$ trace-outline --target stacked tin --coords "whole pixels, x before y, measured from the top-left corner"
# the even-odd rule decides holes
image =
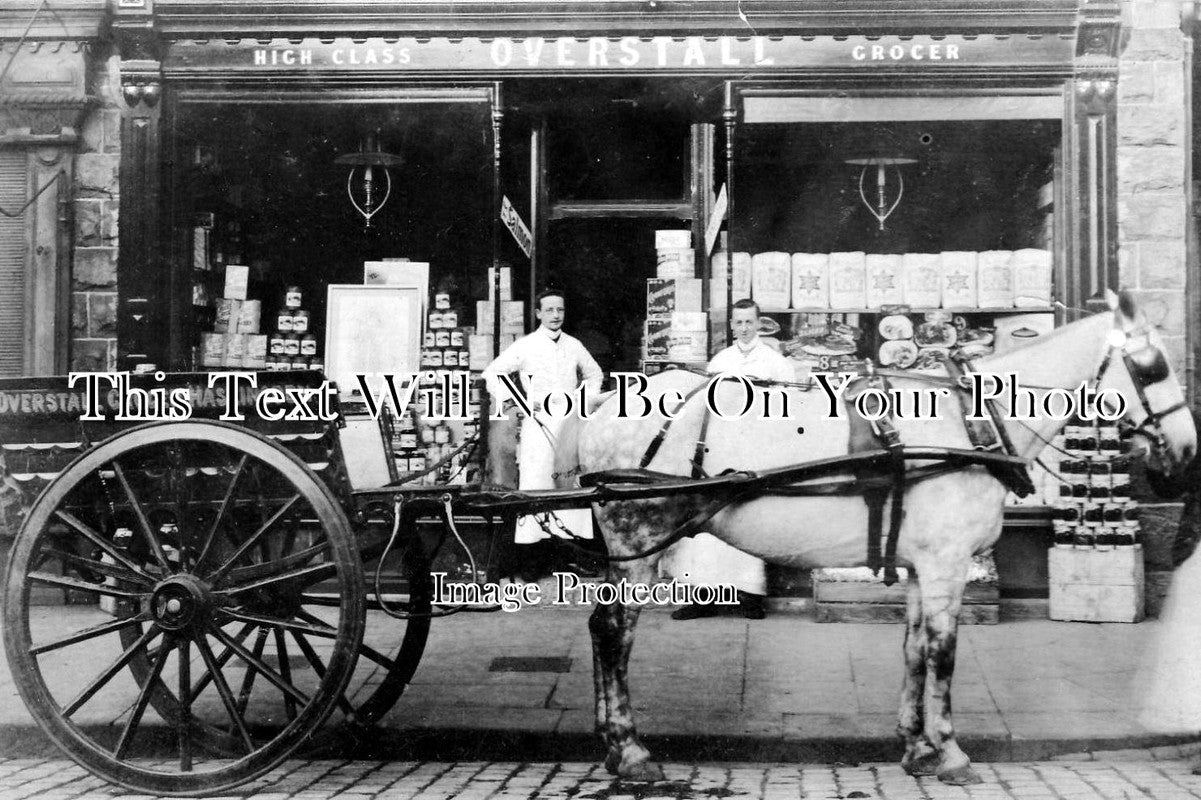
[[[275,328],[269,339],[269,350],[267,364],[268,370],[280,371],[313,369],[322,370],[324,365],[318,351],[317,339],[310,329],[310,312],[302,307],[302,292],[298,286],[290,286],[285,291],[282,305],[275,317]]]
[[[1055,442],[1062,455],[1057,468],[1061,479],[1058,502],[1054,504],[1052,514],[1055,543],[1087,547],[1133,546],[1139,542],[1139,510],[1137,502],[1131,499],[1131,459],[1123,454],[1123,445],[1115,422],[1072,419]]]

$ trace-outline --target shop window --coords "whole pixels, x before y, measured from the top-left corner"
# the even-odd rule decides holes
[[[0,377],[20,376],[26,373],[26,357],[29,332],[27,324],[27,238],[28,228],[25,215],[10,216],[6,213],[0,216]],[[27,190],[27,158],[25,152],[20,150],[0,149],[0,208],[10,213],[25,205]]]

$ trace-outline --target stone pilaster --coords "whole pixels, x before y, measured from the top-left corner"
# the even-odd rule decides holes
[[[1150,321],[1159,326],[1174,366],[1185,375],[1187,330],[1190,323],[1186,295],[1190,152],[1189,148],[1191,51],[1181,26],[1182,4],[1174,0],[1126,0],[1129,39],[1119,64],[1117,171],[1120,279],[1123,286],[1136,291]]]
[[[81,371],[114,370],[117,364],[118,235],[120,140],[119,82],[116,59],[106,55],[96,60],[92,90],[99,103],[83,124],[75,167],[74,196],[74,234],[75,246],[71,290],[71,369]]]

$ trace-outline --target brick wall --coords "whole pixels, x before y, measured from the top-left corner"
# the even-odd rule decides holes
[[[72,370],[89,371],[116,369],[117,270],[120,140],[119,84],[116,58],[99,57],[95,66],[92,93],[101,99],[101,105],[90,113],[83,127],[75,164],[74,221],[74,254],[71,280],[72,306],[70,365]]]

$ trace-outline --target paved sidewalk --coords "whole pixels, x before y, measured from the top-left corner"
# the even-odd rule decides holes
[[[625,784],[615,781],[592,763],[332,761],[293,761],[226,796],[271,800],[367,800],[371,798],[437,800],[557,800],[568,797],[583,800],[715,800],[722,797],[750,800],[835,800],[843,797],[870,800],[1173,800],[1201,797],[1201,777],[1190,774],[1188,762],[1139,760],[1104,763],[1059,762],[986,764],[977,766],[984,783],[969,787],[946,787],[933,778],[911,779],[895,763],[852,766],[792,765],[666,764],[667,781],[656,784]],[[135,795],[86,775],[81,768],[55,760],[0,759],[0,795],[7,800],[69,800],[99,798],[152,800],[151,796]]]
[[[654,608],[643,615],[633,653],[629,679],[638,722],[656,756],[665,760],[814,763],[894,762],[901,752],[894,732],[902,666],[900,625],[818,624],[808,614],[776,613],[756,623],[729,617],[683,622],[671,621],[667,609]],[[340,737],[322,753],[331,757],[437,759],[595,760],[602,754],[593,730],[591,653],[586,609],[537,607],[514,613],[464,614],[435,620],[424,659],[407,694],[365,741]],[[1137,721],[1138,695],[1133,684],[1138,664],[1159,629],[1155,621],[1134,625],[1061,623],[1042,620],[961,627],[954,691],[955,718],[963,747],[976,762],[1040,760],[1061,754],[1150,747],[1190,741],[1145,728]],[[7,669],[0,677],[0,756],[41,755],[49,749],[17,696]],[[558,657],[540,667],[559,671],[511,671],[513,664],[534,657]],[[48,617],[63,620],[87,607],[46,607]]]

